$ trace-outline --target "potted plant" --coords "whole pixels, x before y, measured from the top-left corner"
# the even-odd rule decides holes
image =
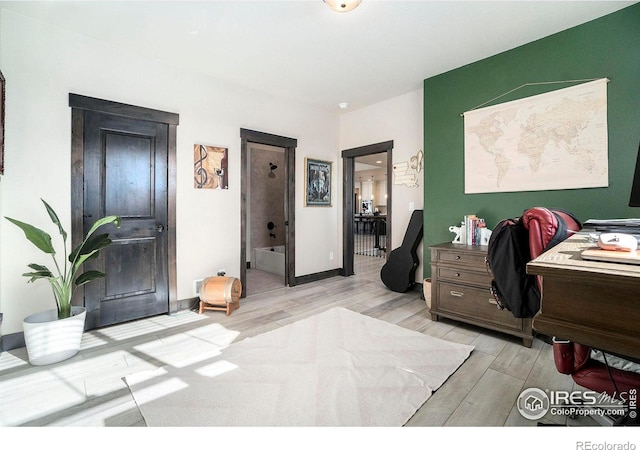
[[[78,246],[69,253],[67,246],[67,235],[56,213],[47,202],[41,199],[52,221],[57,227],[63,243],[63,259],[59,261],[50,235],[37,227],[8,217],[5,218],[20,228],[28,240],[44,253],[51,255],[54,265],[52,270],[42,264],[32,263],[27,266],[34,271],[22,274],[32,282],[39,279],[47,280],[52,288],[57,308],[31,315],[23,320],[23,330],[30,363],[34,365],[50,364],[69,358],[78,352],[81,341],[86,313],[84,307],[72,306],[72,299],[76,288],[98,278],[103,278],[105,274],[96,270],[91,270],[80,273],[83,264],[90,259],[96,258],[101,250],[112,243],[107,234],[94,234],[98,228],[112,223],[120,228],[120,218],[116,216],[107,216],[96,221]]]

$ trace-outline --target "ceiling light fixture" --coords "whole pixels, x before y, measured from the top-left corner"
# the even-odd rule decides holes
[[[340,105],[338,105],[340,109],[344,109],[348,108],[348,103],[344,102],[340,103],[338,104]]]
[[[348,12],[354,9],[360,4],[362,0],[323,0],[329,7],[335,11],[340,12]]]

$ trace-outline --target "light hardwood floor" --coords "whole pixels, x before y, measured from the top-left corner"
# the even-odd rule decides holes
[[[238,333],[236,341],[274,329],[333,307],[340,306],[423,333],[443,339],[475,346],[471,356],[428,400],[408,422],[406,426],[534,426],[538,423],[523,418],[515,407],[517,396],[527,387],[570,390],[576,388],[569,377],[558,373],[553,365],[551,347],[536,338],[531,349],[523,347],[519,339],[448,320],[432,322],[424,299],[416,292],[401,294],[390,291],[380,282],[379,271],[384,261],[378,258],[357,257],[356,276],[338,277],[290,288],[276,284],[270,287],[259,284],[261,293],[251,294],[251,278],[247,278],[248,295],[230,316],[218,311],[208,311],[201,315],[189,310],[170,316],[161,316],[86,332],[80,353],[67,361],[49,366],[37,367],[28,365],[26,349],[6,351],[0,355],[0,426],[79,426],[114,427],[146,426],[122,377],[129,374],[198,357],[203,348],[198,339],[198,329],[216,323]],[[557,417],[544,417],[541,422],[559,422]]]

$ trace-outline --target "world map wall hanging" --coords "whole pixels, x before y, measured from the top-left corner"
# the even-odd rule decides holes
[[[607,78],[593,81],[464,113],[464,146],[465,194],[588,188],[608,186],[607,84]]]

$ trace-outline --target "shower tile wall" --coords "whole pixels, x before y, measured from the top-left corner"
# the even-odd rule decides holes
[[[284,216],[284,205],[285,189],[284,152],[259,149],[252,149],[250,156],[250,168],[251,172],[250,181],[251,198],[250,205],[251,210],[250,215],[252,235],[251,240],[251,248],[257,248],[284,245],[285,241]],[[273,171],[275,178],[269,178],[270,168],[270,162],[278,167]],[[270,221],[275,224],[274,230],[269,230],[267,226]],[[270,236],[272,232],[276,237]]]

